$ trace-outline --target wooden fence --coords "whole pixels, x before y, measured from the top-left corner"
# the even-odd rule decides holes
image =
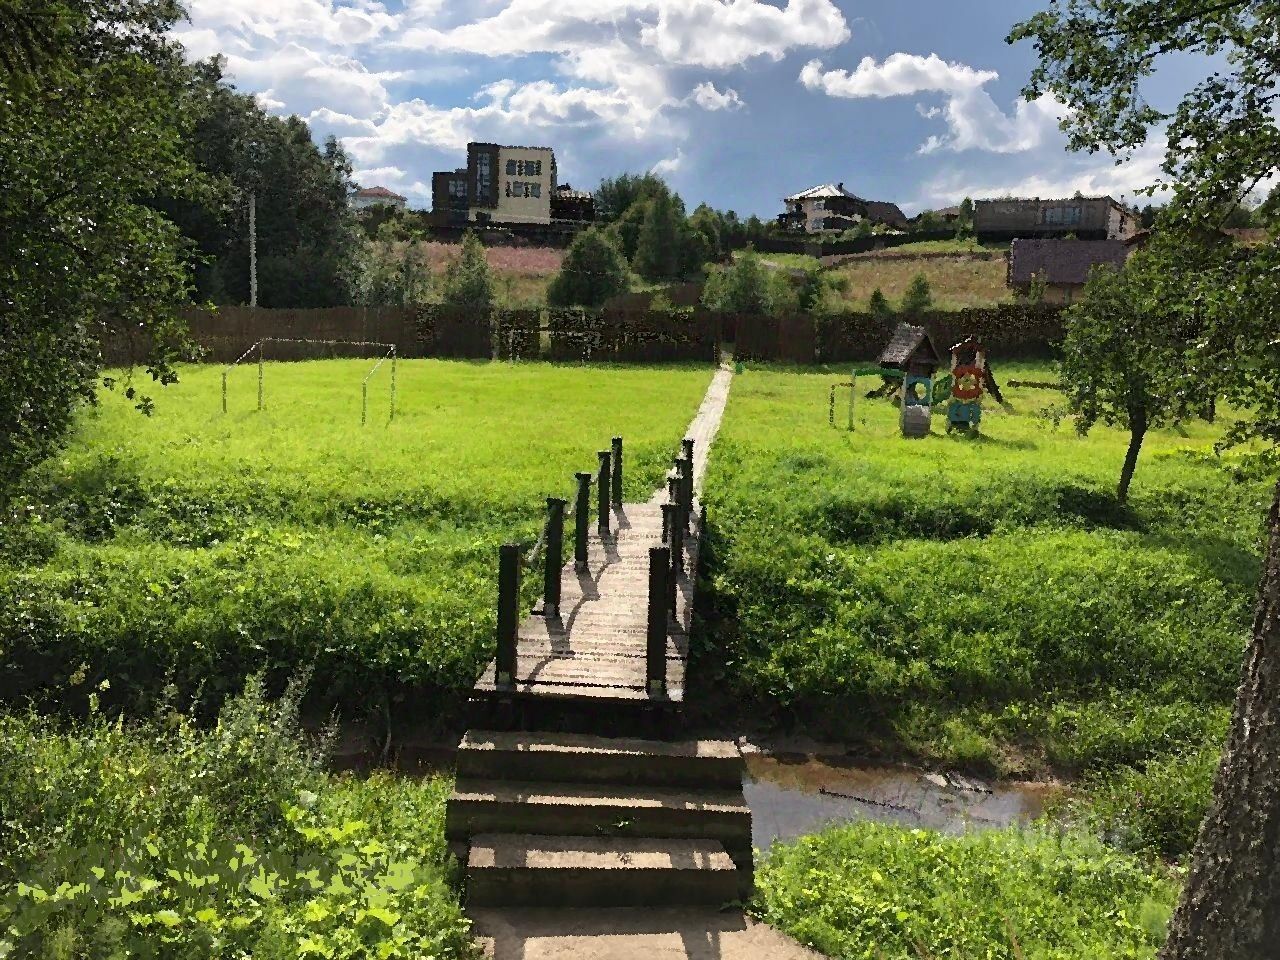
[[[806,364],[875,359],[900,319],[925,325],[941,350],[971,334],[980,338],[993,357],[1041,357],[1053,355],[1064,334],[1062,307],[1006,304],[987,308],[926,312],[911,318],[879,318],[866,313],[815,316],[799,314],[777,317],[753,314],[720,314],[700,309],[679,313],[627,310],[544,309],[479,311],[438,306],[403,308],[255,309],[229,306],[213,311],[190,308],[182,313],[205,362],[231,363],[263,338],[332,341],[332,345],[271,343],[269,359],[296,360],[358,355],[341,343],[357,341],[395,344],[399,356],[471,359],[547,359],[557,361],[673,362],[685,361],[716,362],[723,342],[734,342],[738,358]],[[143,361],[147,343],[118,337],[102,345],[105,365],[120,366]]]

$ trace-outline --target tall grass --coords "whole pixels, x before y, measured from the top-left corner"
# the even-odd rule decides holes
[[[1131,856],[1116,852],[1085,836],[1009,828],[950,837],[928,831],[866,822],[828,829],[786,845],[775,845],[757,872],[756,912],[765,920],[827,955],[872,960],[972,957],[1012,960],[1027,957],[1091,960],[1101,957],[1149,958],[1155,955],[1177,895],[1177,881],[1168,872]]]
[[[154,417],[141,418],[115,393],[83,414],[70,447],[39,475],[4,535],[6,550],[0,564],[0,699],[35,697],[56,704],[74,674],[86,687],[108,679],[104,700],[142,706],[167,684],[215,704],[251,674],[263,670],[274,690],[303,663],[315,665],[317,700],[380,713],[399,702],[429,714],[471,682],[491,653],[497,545],[507,541],[533,542],[541,526],[547,496],[571,496],[574,470],[592,470],[613,435],[625,437],[626,496],[644,499],[657,486],[710,378],[706,368],[581,367],[421,361],[400,362],[396,420],[359,425],[360,382],[370,366],[361,360],[267,365],[264,412],[257,412],[255,371],[236,370],[229,381],[228,414],[221,414],[218,369],[192,366],[179,385],[159,395]],[[388,389],[385,366],[371,382],[373,397]]]
[[[265,700],[260,682],[254,680],[226,703],[215,725],[205,729],[167,705],[153,718],[135,722],[108,722],[96,711],[71,728],[29,713],[0,713],[0,906],[0,955],[31,957],[368,957],[469,956],[468,926],[449,880],[453,867],[443,836],[444,805],[452,784],[447,779],[395,780],[381,774],[365,780],[323,773],[323,746],[298,733],[297,688],[278,703]]]
[[[740,697],[780,721],[835,735],[865,737],[905,753],[1001,773],[1078,772],[1133,767],[1212,743],[1221,736],[1248,627],[1272,466],[1248,452],[1218,461],[1210,452],[1223,427],[1201,422],[1149,435],[1128,505],[1113,495],[1127,436],[1102,427],[1082,439],[1049,408],[1062,401],[1053,391],[1006,387],[1007,410],[988,400],[980,437],[947,436],[940,416],[929,439],[910,441],[898,436],[897,411],[889,402],[858,399],[853,434],[826,425],[827,389],[842,371],[821,374],[752,369],[736,381],[708,481],[714,629],[706,657]],[[1046,367],[1001,364],[996,357],[996,378],[1053,379]]]

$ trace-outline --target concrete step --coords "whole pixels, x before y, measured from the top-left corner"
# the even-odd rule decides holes
[[[666,839],[707,839],[721,842],[738,863],[750,866],[751,817],[740,786],[735,789],[662,788],[649,786],[616,786],[592,783],[551,783],[508,781],[459,777],[447,805],[446,834],[450,841],[465,841],[479,834],[517,834],[592,837],[642,837]]]
[[[550,782],[575,782],[731,788],[740,787],[744,766],[740,751],[732,741],[705,740],[670,742],[632,738],[608,738],[581,734],[504,732],[470,730],[463,736],[456,759],[458,777]]]
[[[622,906],[717,905],[736,899],[740,893],[740,878],[731,858],[719,842],[708,840],[632,837],[558,836],[518,834],[479,834],[472,838],[468,860],[467,898],[469,906],[601,907]]]

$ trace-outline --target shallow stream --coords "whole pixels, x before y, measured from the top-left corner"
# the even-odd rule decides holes
[[[1002,827],[1035,819],[1042,814],[1046,801],[1062,792],[1062,786],[1042,783],[989,783],[956,774],[942,774],[901,767],[861,766],[844,756],[797,753],[745,752],[747,769],[743,790],[752,812],[753,845],[765,851],[776,840],[787,840],[818,831],[830,823],[865,820],[920,827],[953,833],[979,828]]]

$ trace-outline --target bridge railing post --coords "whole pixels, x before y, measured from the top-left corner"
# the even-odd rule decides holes
[[[671,514],[672,521],[670,531],[670,535],[668,543],[671,553],[670,559],[673,578],[678,579],[679,574],[683,571],[684,529],[680,504],[676,503],[673,507]],[[672,609],[674,614],[675,610],[674,605]]]
[[[546,527],[543,612],[545,617],[553,618],[558,615],[561,596],[561,584],[564,520],[564,513],[567,503],[563,498],[547,498],[548,518]]]
[[[649,574],[646,641],[646,690],[650,696],[661,696],[666,694],[666,650],[668,617],[667,606],[668,584],[671,579],[669,550],[665,547],[651,547],[649,551]]]
[[[680,461],[681,476],[682,514],[686,529],[688,529],[692,518],[693,506],[693,474],[691,458],[682,457]]]
[[[575,567],[578,572],[588,571],[588,534],[590,514],[590,488],[592,477],[590,473],[578,471],[575,475],[578,485],[575,507]]]
[[[598,518],[598,527],[602,537],[610,532],[610,518],[611,514],[610,503],[610,460],[611,456],[609,451],[598,451],[599,463],[597,480]]]
[[[519,618],[518,612],[520,568],[520,545],[508,543],[501,546],[499,552],[498,602],[497,617],[497,651],[495,661],[495,686],[508,689],[513,683],[516,671],[516,653]]]
[[[674,504],[669,502],[661,504],[662,518],[662,545],[670,545],[671,532],[674,527],[674,513],[676,509]]]
[[[612,482],[611,490],[613,507],[621,508],[623,504],[623,437],[612,437],[611,446]]]

